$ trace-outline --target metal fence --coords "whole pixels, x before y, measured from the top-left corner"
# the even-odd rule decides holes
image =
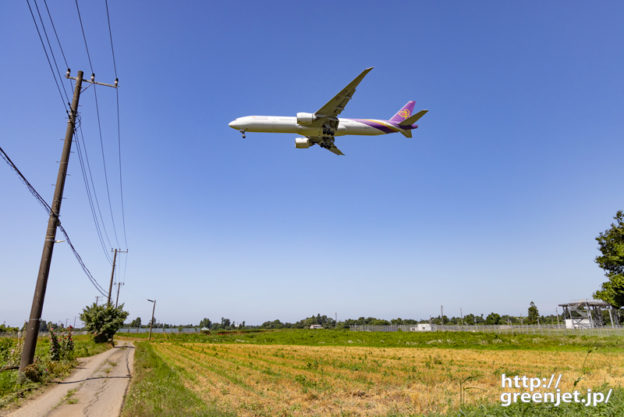
[[[600,327],[586,328],[568,329],[561,325],[456,325],[442,325],[430,324],[430,329],[418,329],[417,325],[354,325],[350,326],[350,331],[387,332],[394,332],[398,331],[409,332],[487,332],[517,334],[571,334],[600,335],[605,336],[613,334],[616,335],[624,335],[624,328],[607,326]]]

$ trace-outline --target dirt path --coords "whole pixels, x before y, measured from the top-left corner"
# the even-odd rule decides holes
[[[134,346],[129,342],[119,342],[116,347],[89,358],[80,359],[80,363],[72,375],[37,397],[25,402],[23,406],[7,415],[7,417],[72,417],[76,416],[97,417],[111,417],[119,415],[123,404],[123,400],[131,377],[134,355]]]

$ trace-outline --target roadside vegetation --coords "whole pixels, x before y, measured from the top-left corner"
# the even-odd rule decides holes
[[[21,347],[16,337],[0,337],[0,369],[5,369],[0,372],[0,409],[27,395],[32,391],[70,373],[72,368],[77,364],[76,358],[94,355],[110,348],[109,344],[98,344],[94,342],[92,337],[87,335],[74,336],[70,339],[73,347],[70,352],[67,336],[62,334],[57,334],[56,346],[51,337],[47,336],[38,339],[34,363],[29,367],[27,380],[22,383],[18,382],[18,373],[17,368],[19,364],[21,353]]]
[[[136,371],[124,411],[125,416],[179,415],[220,416],[227,412],[237,416],[381,416],[385,417],[430,416],[615,416],[624,415],[624,376],[624,353],[621,336],[587,337],[580,335],[535,336],[531,335],[497,335],[489,333],[383,333],[328,330],[279,330],[281,331],[224,332],[220,334],[154,335],[151,345],[139,338],[135,359]],[[517,404],[506,407],[500,406],[501,375],[523,375],[548,378],[553,374],[562,374],[560,389],[564,392],[576,389],[583,392],[588,388],[603,392],[615,387],[609,403],[598,407],[568,404],[557,407],[540,404]]]

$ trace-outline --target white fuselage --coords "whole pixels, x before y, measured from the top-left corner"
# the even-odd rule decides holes
[[[247,132],[257,132],[288,133],[297,134],[309,137],[312,136],[323,136],[323,126],[309,126],[298,124],[296,117],[280,116],[244,116],[236,119],[228,124],[230,127]],[[393,132],[385,132],[379,129],[357,120],[344,118],[339,118],[338,128],[334,131],[334,136],[353,135],[379,135]],[[380,124],[385,127],[394,131],[400,130],[386,121],[380,120],[364,119],[372,124]]]

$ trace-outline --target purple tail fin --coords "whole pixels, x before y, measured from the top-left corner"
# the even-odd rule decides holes
[[[399,124],[403,121],[408,118],[412,115],[415,103],[416,102],[412,100],[407,102],[390,120],[390,122],[394,123]]]

